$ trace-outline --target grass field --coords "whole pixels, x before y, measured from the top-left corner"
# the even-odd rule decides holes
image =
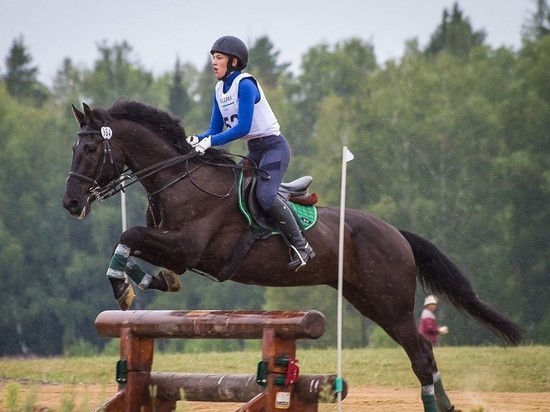
[[[447,390],[491,392],[550,392],[550,347],[536,346],[525,346],[513,348],[491,347],[441,347],[434,350]],[[107,387],[114,384],[117,356],[98,356],[82,358],[34,358],[30,359],[0,358],[0,382],[1,410],[26,410],[21,405],[33,403],[27,398],[33,396],[32,388],[47,384],[65,385],[103,385]],[[401,348],[365,349],[344,350],[343,355],[344,377],[350,387],[365,385],[381,386],[399,389],[418,389],[419,385],[410,368],[409,360]],[[155,354],[154,367],[155,371],[230,373],[255,373],[260,354],[259,350],[242,352],[209,353]],[[336,354],[334,350],[297,350],[301,374],[335,373]],[[18,386],[25,387],[25,391],[18,391]],[[70,411],[70,401],[68,406],[61,409]],[[19,405],[19,409],[15,409],[13,405]]]

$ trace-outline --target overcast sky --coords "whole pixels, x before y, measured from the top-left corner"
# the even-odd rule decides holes
[[[332,45],[352,37],[358,37],[372,43],[379,63],[402,56],[406,40],[416,38],[423,48],[441,21],[443,9],[451,10],[456,0],[281,0],[275,1],[253,0],[60,0],[0,0],[0,73],[5,73],[5,61],[14,39],[22,36],[35,65],[39,67],[41,81],[50,84],[65,57],[70,57],[78,67],[92,68],[93,63],[99,56],[96,46],[105,40],[109,46],[126,40],[133,49],[133,59],[157,75],[174,68],[176,58],[200,67],[208,61],[211,44],[220,36],[231,33],[249,43],[266,34],[279,54],[279,63],[292,63],[291,69],[297,72],[302,55],[310,48],[323,43]],[[535,12],[535,0],[457,0],[459,5],[475,30],[485,29],[488,43],[494,47],[507,46],[517,50],[521,44],[521,27]]]

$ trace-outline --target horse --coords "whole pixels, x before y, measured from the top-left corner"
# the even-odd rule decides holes
[[[243,236],[250,231],[250,226],[237,207],[238,189],[235,178],[245,166],[223,149],[211,148],[199,156],[185,140],[186,134],[180,121],[165,111],[135,101],[119,100],[107,108],[91,108],[83,102],[83,113],[72,105],[72,111],[80,129],[73,151],[72,165],[67,180],[63,205],[71,215],[82,219],[89,215],[93,202],[119,192],[124,181],[139,182],[146,190],[149,203],[146,214],[146,227],[132,227],[121,234],[107,270],[115,298],[123,310],[128,309],[133,297],[132,285],[123,279],[125,273],[141,287],[176,292],[180,286],[177,275],[191,270],[215,276],[221,272]],[[418,280],[423,288],[489,329],[506,344],[517,345],[522,341],[523,328],[478,298],[467,276],[431,242],[414,233],[398,229],[375,215],[348,208],[345,213],[344,242],[343,296],[363,315],[376,323],[403,348],[410,359],[412,368],[421,385],[421,398],[426,412],[453,411],[454,407],[446,394],[431,345],[417,330],[414,315],[415,294]],[[338,286],[338,260],[339,208],[318,206],[318,222],[304,234],[317,255],[297,272],[287,269],[288,247],[278,235],[256,241],[236,262],[230,277],[232,281],[250,285],[281,286],[327,285],[333,288]],[[135,257],[165,269],[155,277],[145,273],[133,259]]]

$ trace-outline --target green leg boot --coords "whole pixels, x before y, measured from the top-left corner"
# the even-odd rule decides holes
[[[446,393],[441,379],[439,373],[435,373],[434,376],[434,385],[437,407],[440,412],[454,412],[455,409],[451,402]]]
[[[438,409],[433,385],[429,385],[427,386],[423,386],[421,390],[421,397],[423,404],[424,408],[424,412],[439,412]]]

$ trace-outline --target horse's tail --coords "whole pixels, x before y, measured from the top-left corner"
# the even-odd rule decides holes
[[[444,300],[449,302],[459,310],[490,329],[506,343],[516,345],[520,343],[524,332],[523,328],[496,311],[487,304],[479,299],[469,281],[456,265],[451,262],[437,247],[427,240],[415,234],[405,231],[400,231],[410,244],[415,258],[418,278],[425,290]]]

